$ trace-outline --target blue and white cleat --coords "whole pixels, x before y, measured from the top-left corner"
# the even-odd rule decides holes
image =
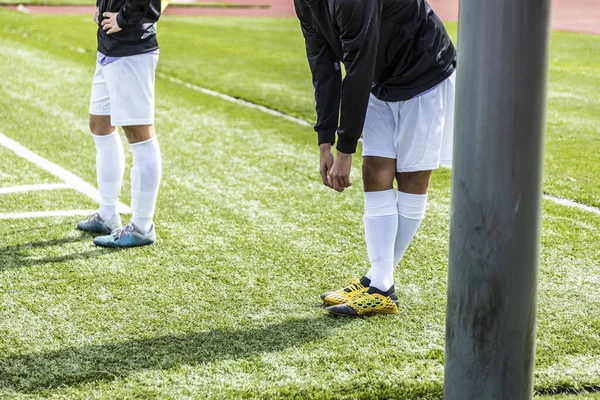
[[[117,212],[109,221],[105,221],[100,217],[99,213],[96,213],[84,220],[78,222],[77,227],[78,229],[86,232],[95,233],[106,235],[109,234],[115,230],[121,228],[122,226],[120,215]]]
[[[130,223],[121,228],[115,230],[109,235],[95,237],[93,241],[95,245],[103,247],[120,248],[126,248],[150,245],[156,242],[156,236],[154,226],[154,224],[149,233],[144,233],[140,230],[131,222]]]

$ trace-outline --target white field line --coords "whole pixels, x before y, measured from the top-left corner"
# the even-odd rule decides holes
[[[53,190],[68,189],[70,188],[67,184],[63,183],[57,184],[41,184],[27,185],[11,187],[6,187],[0,188],[0,195],[4,194],[19,193],[29,192],[36,191],[48,191]]]
[[[288,120],[304,126],[312,126],[312,124],[304,120],[264,106],[260,105],[241,99],[237,98],[215,91],[201,87],[161,73],[156,74],[174,83],[176,83],[192,90],[211,96],[215,97],[250,108],[257,109],[268,114]]]
[[[549,195],[544,195],[544,199],[551,201],[557,204],[578,209],[584,211],[600,215],[600,210],[599,208],[583,204],[570,200],[557,197]]]
[[[572,200],[562,198],[544,194],[543,198],[547,200],[563,206],[574,208],[584,211],[589,212],[600,215],[600,208],[595,207],[576,202]],[[441,165],[442,168],[452,169],[452,165]]]
[[[32,218],[55,217],[60,217],[83,216],[88,216],[97,211],[94,210],[60,210],[56,211],[27,212],[5,213],[0,213],[0,220],[9,219],[23,219]]]
[[[68,187],[80,192],[98,203],[101,199],[98,190],[93,186],[78,176],[50,161],[42,157],[15,141],[0,133],[0,145],[12,151],[17,155],[23,158],[48,172],[63,181]],[[129,207],[120,202],[118,205],[119,212],[124,213],[130,213]]]

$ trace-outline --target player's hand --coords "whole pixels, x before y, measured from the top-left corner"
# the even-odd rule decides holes
[[[97,7],[94,13],[94,18],[93,18],[95,23],[98,24],[99,22],[99,10]]]
[[[352,163],[352,155],[344,153],[338,151],[335,158],[333,165],[330,169],[328,175],[330,184],[333,189],[339,192],[343,192],[347,188],[351,186],[350,175]]]
[[[331,150],[331,146],[328,142],[320,145],[320,173],[322,178],[323,184],[327,186],[332,188],[328,175],[330,170],[334,163],[334,157]]]
[[[104,18],[102,21],[102,29],[108,34],[110,34],[118,32],[122,30],[119,26],[117,22],[117,17],[118,13],[110,12],[105,12],[102,14]]]

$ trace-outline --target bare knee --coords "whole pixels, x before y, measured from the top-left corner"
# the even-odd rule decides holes
[[[368,157],[363,157],[363,164],[362,168],[363,172],[363,179],[364,191],[367,192],[381,191],[388,190],[393,188],[393,182],[396,171],[396,160],[387,158],[366,156]]]
[[[396,177],[398,185],[398,190],[405,193],[416,194],[425,194],[428,192],[428,188],[432,171],[418,171],[412,172],[397,173]]]
[[[90,113],[90,118],[89,123],[90,131],[95,135],[102,136],[111,134],[115,131],[115,127],[111,125],[110,116],[105,116],[91,115]]]
[[[145,141],[152,139],[155,135],[154,133],[154,129],[153,125],[142,125],[138,126],[124,126],[123,129],[127,138],[129,143],[133,144]]]

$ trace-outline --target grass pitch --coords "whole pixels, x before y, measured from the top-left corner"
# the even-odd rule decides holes
[[[156,219],[159,241],[158,245],[121,252],[93,247],[90,236],[73,230],[77,217],[0,221],[0,397],[15,398],[365,398],[439,399],[442,391],[445,299],[450,172],[442,169],[434,175],[426,220],[395,277],[401,303],[401,315],[351,320],[327,317],[319,305],[318,295],[365,271],[366,255],[361,225],[360,157],[355,157],[354,188],[341,196],[319,184],[315,135],[310,128],[190,90],[167,80],[169,76],[275,108],[305,119],[313,119],[312,90],[297,21],[290,19],[261,19],[260,25],[243,18],[165,18],[160,24],[161,56],[157,86],[157,127],[165,163]],[[0,10],[0,132],[92,183],[95,179],[93,141],[87,135],[87,99],[95,60],[94,27],[87,17],[28,16]],[[545,394],[600,390],[600,253],[600,217],[545,201],[539,293],[536,391]],[[553,33],[545,191],[597,206],[599,189],[591,177],[597,172],[598,98],[591,85],[600,73],[598,36]],[[94,207],[86,197],[70,191],[0,195],[0,213],[45,208],[73,209]],[[55,182],[53,177],[0,148],[0,187]],[[127,172],[122,201],[129,203]]]

